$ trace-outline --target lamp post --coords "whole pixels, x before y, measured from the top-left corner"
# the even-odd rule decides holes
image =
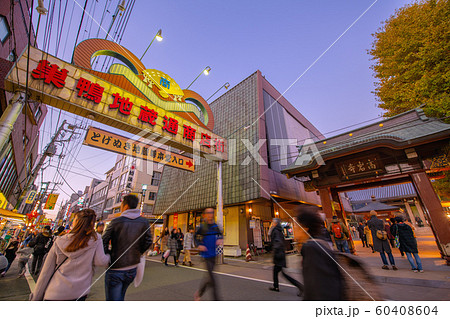
[[[206,100],[207,102],[218,92],[224,87],[226,89],[228,89],[230,85],[229,82],[227,82],[223,85],[216,91]]]
[[[159,29],[155,36],[154,36],[152,40],[143,54],[140,59],[141,61],[145,55],[155,39],[159,42],[161,42],[163,40],[162,33],[162,29]]]
[[[145,195],[147,188],[147,184],[142,184],[142,191],[141,204],[140,208],[141,212],[142,215],[142,211],[144,206]]]
[[[206,75],[208,75],[211,70],[211,67],[207,66],[200,72],[200,73],[189,85],[186,89],[189,89],[190,85],[191,87],[192,85],[202,74],[202,73]]]

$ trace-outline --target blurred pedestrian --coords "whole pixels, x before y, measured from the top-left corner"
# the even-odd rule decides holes
[[[177,233],[177,252],[177,263],[179,263],[179,257],[183,249],[183,245],[184,235],[182,232],[181,228],[178,228]]]
[[[278,276],[280,272],[285,278],[299,290],[298,295],[300,296],[303,291],[303,285],[299,282],[285,273],[283,268],[286,268],[285,240],[281,224],[281,220],[278,218],[274,218],[272,222],[271,228],[269,230],[269,235],[271,239],[272,248],[273,254],[273,261],[274,265],[273,270],[273,287],[268,288],[272,291],[279,292],[279,283]]]
[[[396,248],[395,242],[395,238],[392,234],[391,232],[391,228],[392,224],[390,220],[387,220],[385,223],[385,232],[386,230],[388,240],[391,246],[391,248]]]
[[[375,253],[375,251],[373,247],[373,240],[372,233],[370,229],[367,224],[366,222],[364,228],[364,233],[366,240],[367,244],[366,247],[370,247],[372,251],[372,253]]]
[[[65,227],[64,226],[60,226],[56,229],[58,230],[54,233],[54,236],[59,237],[64,235],[68,232],[65,231]]]
[[[18,278],[23,277],[25,273],[26,269],[26,265],[28,264],[30,258],[33,251],[34,250],[30,247],[26,245],[22,245],[17,251],[17,255],[19,270]]]
[[[187,264],[185,263],[189,263],[189,266],[193,266],[192,262],[191,261],[191,249],[194,248],[194,231],[193,227],[189,227],[189,231],[184,235],[184,258],[182,264],[185,265]]]
[[[389,261],[391,265],[393,270],[398,270],[395,264],[395,262],[388,240],[384,225],[384,221],[378,218],[376,211],[371,210],[369,214],[371,215],[370,219],[367,223],[372,235],[373,243],[373,249],[378,252],[379,252],[383,263],[382,269],[389,270],[386,254],[388,255]]]
[[[164,261],[165,266],[168,266],[168,261],[169,257],[173,256],[174,260],[174,265],[177,266],[178,266],[177,254],[177,247],[178,249],[177,240],[178,236],[177,235],[177,229],[173,228],[175,229],[172,229],[171,234],[168,239],[168,253]]]
[[[392,228],[392,232],[394,236],[398,236],[401,248],[404,252],[412,268],[412,271],[417,272],[423,272],[421,260],[419,256],[418,251],[417,241],[414,235],[412,228],[404,222],[402,217],[396,217],[397,222]],[[414,255],[414,260],[412,259]]]
[[[149,221],[141,216],[141,211],[137,208],[139,201],[136,195],[129,194],[123,197],[120,209],[122,213],[120,217],[114,218],[103,233],[103,242],[105,250],[111,254],[111,263],[105,275],[105,288],[106,300],[117,301],[123,301],[128,287],[132,283],[136,276],[138,266],[141,262],[141,256],[152,246],[152,238]],[[108,249],[111,244],[111,250]]]
[[[163,262],[165,261],[164,254],[167,251],[168,247],[168,240],[170,236],[169,229],[168,231],[168,227],[165,227],[164,231],[161,234],[160,241],[161,249],[160,247],[161,253],[161,261]]]
[[[8,264],[8,261],[6,257],[0,252],[0,273],[4,273],[2,272],[7,268]]]
[[[74,300],[85,301],[89,292],[94,272],[94,266],[107,266],[111,257],[104,253],[103,243],[100,236],[94,230],[96,215],[92,209],[84,209],[75,213],[72,230],[67,234],[56,238],[55,242],[48,254],[34,290],[30,296],[30,300],[54,300],[69,301]]]
[[[368,247],[367,242],[366,235],[365,237],[364,230],[364,226],[362,222],[359,222],[359,224],[357,228],[359,235],[360,239],[361,239],[363,246],[364,247]]]
[[[11,266],[13,262],[16,257],[16,253],[19,247],[19,242],[16,238],[12,238],[9,242],[5,250],[5,257],[7,258],[8,262],[8,264],[6,268],[1,274],[2,277],[4,277]]]
[[[208,286],[211,287],[213,294],[213,299],[217,301],[219,298],[217,290],[217,286],[214,273],[214,268],[216,264],[217,246],[223,245],[223,237],[222,232],[214,220],[214,208],[206,208],[203,213],[203,219],[204,221],[197,230],[194,238],[197,242],[197,245],[201,255],[205,261],[208,274],[204,279],[198,291],[196,292],[194,297],[196,301],[200,300]]]
[[[336,246],[337,250],[342,251],[340,252],[350,253],[349,247],[347,241],[349,237],[349,232],[348,228],[344,224],[344,223],[340,221],[336,215],[334,215],[332,219],[331,225],[330,225],[328,230],[334,239]]]
[[[391,232],[393,234],[394,238],[395,243],[396,247],[398,247],[402,257],[405,257],[404,251],[403,250],[399,243],[398,235],[399,234],[395,235]],[[397,222],[396,218],[391,218],[390,220],[392,224],[391,229],[393,229],[397,223]]]
[[[52,236],[50,231],[50,227],[46,226],[42,232],[37,235],[34,239],[30,241],[29,246],[33,248],[33,257],[31,270],[31,274],[37,275],[41,269],[44,257],[51,247]]]
[[[100,221],[99,221],[96,226],[96,231],[101,237],[104,231],[105,226],[104,222]]]
[[[312,301],[325,300],[336,301],[343,300],[344,292],[344,283],[342,279],[340,271],[334,257],[334,253],[328,244],[324,234],[324,221],[317,212],[317,209],[311,208],[302,208],[299,212],[297,219],[300,224],[311,238],[304,243],[301,250],[302,260],[302,270],[304,281],[304,285],[303,289],[304,295],[304,300]]]

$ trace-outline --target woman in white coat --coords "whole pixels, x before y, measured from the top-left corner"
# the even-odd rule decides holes
[[[73,223],[73,229],[67,234],[56,239],[48,254],[34,290],[30,296],[30,300],[62,300],[66,301],[75,300],[86,300],[92,282],[92,278],[94,274],[94,266],[108,266],[110,260],[110,256],[105,254],[101,237],[97,234],[94,228],[96,217],[95,211],[88,209],[84,209],[76,213]]]

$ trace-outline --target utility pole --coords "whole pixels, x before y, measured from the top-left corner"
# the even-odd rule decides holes
[[[25,197],[28,190],[33,183],[36,179],[44,163],[48,156],[54,156],[56,152],[56,147],[55,143],[57,142],[60,135],[64,130],[64,126],[67,122],[65,119],[51,140],[44,150],[39,161],[36,165],[32,173],[25,186],[21,197],[24,198],[23,199],[18,211],[19,213],[24,211],[25,205]],[[42,201],[42,197],[43,197],[42,193],[36,200]]]

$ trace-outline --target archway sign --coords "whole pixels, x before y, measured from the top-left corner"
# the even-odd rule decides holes
[[[220,161],[227,160],[227,144],[225,139],[213,133],[214,117],[208,104],[200,95],[190,90],[182,90],[170,76],[158,70],[146,69],[140,60],[130,51],[116,43],[102,39],[89,39],[82,42],[75,48],[72,63],[68,63],[36,48],[30,47],[29,71],[27,75],[27,47],[23,52],[5,80],[5,88],[9,91],[24,91],[28,77],[28,91],[32,99],[80,116],[89,118],[106,125],[162,143],[188,153]],[[99,55],[113,56],[124,64],[113,64],[106,73],[93,70],[91,63]],[[127,143],[122,143],[121,148],[110,147],[109,141],[105,148],[120,153],[127,152]],[[138,156],[151,161],[151,156]],[[135,150],[128,155],[137,156]],[[183,169],[180,165],[171,165]],[[87,144],[88,134],[84,142]],[[193,171],[192,166],[187,169]]]

